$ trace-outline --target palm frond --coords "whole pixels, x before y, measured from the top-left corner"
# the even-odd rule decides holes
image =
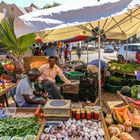
[[[6,18],[4,19],[3,19],[0,25],[0,35],[1,41],[0,39],[0,44],[6,48],[8,52],[9,51],[13,51],[11,52],[16,56],[25,56],[23,55],[30,51],[29,45],[30,47],[35,41],[35,34],[32,33],[32,34],[25,35],[20,37],[21,38],[17,38],[14,32],[14,20],[11,18]]]

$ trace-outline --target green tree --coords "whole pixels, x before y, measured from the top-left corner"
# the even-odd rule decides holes
[[[54,2],[52,3],[54,4],[46,4],[43,8],[43,9],[47,9],[53,7],[55,7],[61,5],[60,3]]]
[[[31,51],[30,47],[28,46],[31,46],[35,41],[35,34],[33,33],[22,36],[18,38],[16,36],[14,32],[14,19],[10,18],[4,18],[1,23],[0,26],[0,45],[4,46],[7,51],[12,57],[15,63],[16,61],[20,67],[21,68],[23,69],[23,58],[27,53]]]

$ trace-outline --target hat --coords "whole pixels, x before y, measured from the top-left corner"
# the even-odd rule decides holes
[[[88,65],[87,67],[87,71],[90,72],[94,73],[98,73],[98,68],[94,65]]]

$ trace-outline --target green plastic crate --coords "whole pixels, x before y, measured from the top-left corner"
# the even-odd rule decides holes
[[[71,72],[66,72],[66,77],[69,79],[80,80],[80,77],[84,76],[84,73],[77,71],[73,71]]]

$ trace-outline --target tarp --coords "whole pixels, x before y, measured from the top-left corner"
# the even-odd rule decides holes
[[[74,3],[70,3],[58,6],[53,8],[35,11],[21,16],[15,20],[15,32],[18,37],[32,32],[39,32],[39,36],[40,35],[43,42],[54,41],[64,40],[67,39],[80,35],[88,36],[92,36],[91,29],[96,28],[94,27],[98,26],[98,21],[100,21],[100,27],[106,34],[107,38],[112,39],[126,39],[133,35],[140,30],[139,28],[139,24],[138,23],[140,18],[139,9],[140,1],[138,0],[102,0],[98,1],[94,0],[79,0]]]

